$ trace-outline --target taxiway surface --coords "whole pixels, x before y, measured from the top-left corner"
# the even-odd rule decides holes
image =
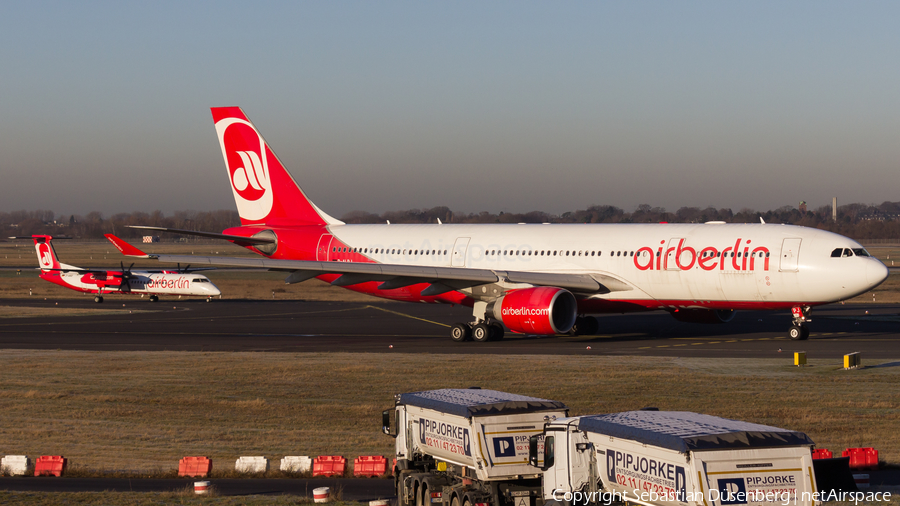
[[[380,302],[367,303],[291,301],[194,300],[151,303],[144,300],[110,297],[101,306],[87,300],[70,299],[50,300],[14,299],[0,300],[0,306],[44,309],[40,317],[0,318],[0,349],[141,350],[304,352],[397,352],[583,355],[587,353],[607,355],[769,358],[804,350],[810,358],[838,358],[847,353],[860,351],[865,358],[900,359],[900,307],[894,305],[834,304],[813,309],[810,340],[792,342],[787,336],[790,314],[758,311],[738,312],[730,324],[716,325],[680,323],[664,312],[600,316],[601,334],[593,336],[533,337],[508,333],[504,341],[484,343],[455,343],[449,339],[449,325],[472,318],[468,307]]]

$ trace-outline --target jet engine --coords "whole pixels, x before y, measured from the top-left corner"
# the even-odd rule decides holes
[[[488,304],[485,314],[501,321],[511,330],[515,332],[543,335],[551,335],[568,332],[575,323],[577,311],[577,303],[573,294],[562,288],[543,286],[512,291]]]
[[[709,310],[705,309],[681,309],[669,312],[676,320],[689,323],[717,324],[728,323],[733,319],[735,314],[734,310],[730,309]]]

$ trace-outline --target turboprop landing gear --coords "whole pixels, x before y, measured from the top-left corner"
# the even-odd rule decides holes
[[[789,336],[791,340],[806,340],[809,336],[809,330],[806,324],[812,320],[809,317],[811,307],[807,306],[796,306],[792,308],[793,323],[789,330]]]
[[[99,295],[98,295],[94,297],[94,301],[97,303],[102,303],[103,301],[103,297]]]
[[[160,298],[156,295],[150,295],[149,300],[151,302],[157,302],[159,299]]]

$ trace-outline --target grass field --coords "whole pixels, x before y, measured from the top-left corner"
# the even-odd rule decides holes
[[[796,368],[785,360],[702,359],[610,357],[518,357],[458,355],[133,352],[0,351],[0,440],[3,454],[65,455],[75,471],[124,471],[138,475],[171,472],[184,455],[212,456],[218,471],[230,470],[240,455],[263,455],[275,461],[286,455],[391,455],[393,441],[380,433],[380,411],[392,405],[392,396],[398,392],[473,385],[565,401],[574,414],[604,413],[655,406],[661,409],[694,411],[804,431],[820,446],[836,451],[855,446],[876,446],[887,463],[900,463],[900,388],[900,363],[843,372],[839,363],[813,360],[810,367]]]

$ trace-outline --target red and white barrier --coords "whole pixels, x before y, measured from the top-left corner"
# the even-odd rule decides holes
[[[330,487],[321,487],[313,489],[314,503],[325,503],[330,501]]]
[[[208,494],[210,485],[210,481],[199,481],[194,483],[194,491],[196,495],[204,495]]]

